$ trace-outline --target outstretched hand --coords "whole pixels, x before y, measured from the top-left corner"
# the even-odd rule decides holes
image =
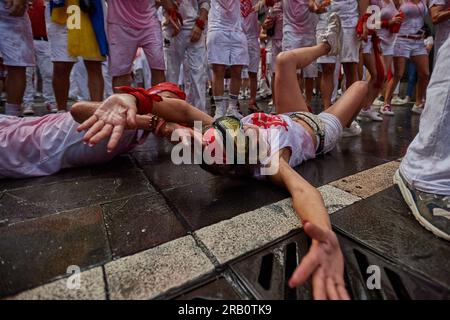
[[[302,260],[289,281],[289,286],[293,288],[305,283],[309,277],[312,277],[313,295],[314,299],[319,300],[323,300],[327,299],[334,300],[349,300],[350,298],[345,288],[345,283],[343,278],[344,270],[344,261],[336,235],[332,231],[323,229],[311,223],[307,222],[304,226],[305,232],[314,240],[308,253]]]
[[[126,94],[115,94],[108,98],[101,104],[93,115],[79,126],[77,130],[79,132],[87,130],[86,134],[84,136],[83,141],[87,143],[92,147],[104,139],[109,138],[109,141],[107,147],[108,152],[113,151],[117,146],[124,132],[125,128],[132,129],[136,128],[136,112],[137,114],[136,100],[132,95]]]

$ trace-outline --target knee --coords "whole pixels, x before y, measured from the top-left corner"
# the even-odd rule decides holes
[[[366,96],[368,92],[369,88],[369,83],[365,81],[357,81],[351,86],[354,86],[361,94],[361,96]]]
[[[275,66],[276,68],[276,72],[279,72],[279,70],[286,69],[284,68],[289,67],[291,59],[290,57],[290,53],[287,51],[283,52],[282,52],[277,55],[276,60]]]
[[[425,70],[419,73],[418,74],[418,78],[422,79],[420,80],[424,80],[428,81],[430,77],[430,73],[429,70]]]

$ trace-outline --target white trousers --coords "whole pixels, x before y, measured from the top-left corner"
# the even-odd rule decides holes
[[[450,131],[450,38],[447,38],[437,54],[437,58],[427,91],[427,98],[424,111],[421,116],[420,122],[419,133],[409,147],[406,155],[401,164],[400,171],[407,181],[414,187],[421,191],[441,195],[450,195],[450,142],[449,144]]]
[[[193,105],[202,111],[206,111],[206,83],[207,79],[206,60],[206,48],[204,36],[197,42],[193,44],[190,40],[191,30],[183,30],[175,37],[166,36],[164,51],[167,68],[166,73],[167,81],[175,83],[178,83],[181,71],[181,65],[185,65],[187,70],[184,79],[187,97],[187,102]]]
[[[43,86],[43,95],[46,104],[55,104],[55,98],[52,84],[53,72],[53,65],[51,61],[50,45],[48,41],[38,40],[33,40],[36,63],[42,78]],[[33,80],[33,76],[35,75],[36,67],[27,67],[26,74],[26,88],[23,101],[24,101],[24,104],[29,104],[33,103],[36,90],[34,81]]]

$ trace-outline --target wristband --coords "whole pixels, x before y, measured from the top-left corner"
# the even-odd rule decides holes
[[[197,18],[195,22],[195,25],[202,30],[206,29],[205,28],[205,21],[199,18]]]
[[[154,131],[154,134],[158,137],[163,137],[164,135],[160,133],[162,132],[161,131],[162,127],[166,124],[166,121],[162,119],[158,119],[156,127]]]
[[[163,100],[159,95],[155,94],[151,94],[146,90],[142,88],[138,88],[128,87],[124,87],[116,87],[115,89],[131,95],[136,98],[136,105],[138,110],[137,113],[140,114],[147,114],[152,113],[153,106],[153,102],[159,102]]]

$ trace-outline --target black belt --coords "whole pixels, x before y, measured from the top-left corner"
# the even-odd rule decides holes
[[[48,37],[46,36],[42,37],[35,37],[32,39],[39,41],[48,41]]]

